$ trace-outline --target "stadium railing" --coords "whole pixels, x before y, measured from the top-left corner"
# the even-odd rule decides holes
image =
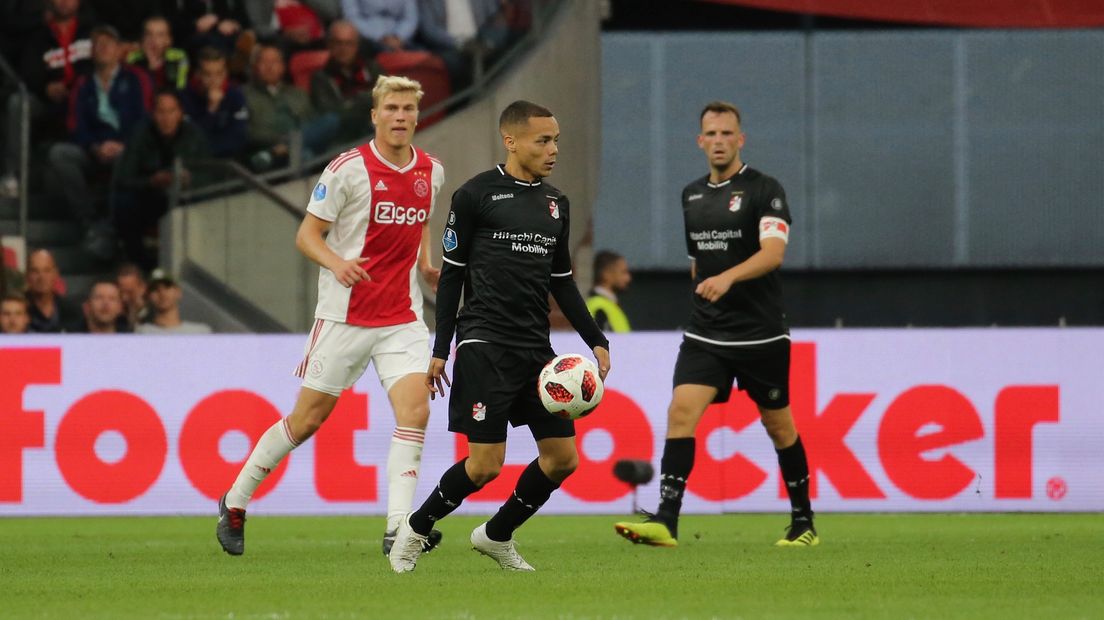
[[[18,97],[20,122],[19,143],[19,155],[17,165],[17,171],[5,170],[5,174],[16,173],[19,189],[17,198],[18,202],[18,236],[26,240],[28,224],[28,197],[30,146],[30,95],[24,82],[4,58],[0,55],[0,73],[2,77],[1,81],[5,86],[0,92],[7,92],[10,87],[15,89],[14,96]],[[7,117],[10,110],[4,109],[4,122],[11,126]],[[6,136],[6,140],[11,140],[14,136]],[[2,102],[7,107],[6,100]]]

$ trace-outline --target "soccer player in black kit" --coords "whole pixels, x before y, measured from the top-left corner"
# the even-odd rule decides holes
[[[700,116],[701,132],[696,141],[709,160],[710,174],[689,184],[682,192],[682,203],[694,291],[692,316],[675,364],[673,397],[668,410],[668,431],[661,463],[660,503],[656,513],[643,522],[619,522],[614,529],[632,542],[667,547],[677,546],[677,528],[682,499],[695,459],[695,428],[709,404],[728,401],[733,381],[756,403],[762,422],[775,447],[791,505],[791,522],[786,536],[774,543],[778,546],[811,546],[819,544],[809,498],[809,473],[805,451],[796,430],[789,405],[790,341],[777,270],[781,266],[788,240],[791,220],[784,191],[776,180],[749,167],[739,159],[745,140],[737,107],[720,101],[707,104]]]
[[[449,401],[449,431],[467,435],[470,455],[447,470],[425,503],[402,522],[388,559],[395,573],[413,571],[435,522],[454,511],[464,499],[498,476],[505,459],[507,424],[528,426],[537,444],[539,455],[522,473],[513,494],[492,518],[471,532],[472,548],[496,560],[503,569],[518,571],[534,570],[517,552],[512,533],[541,507],[578,464],[573,422],[552,415],[543,408],[536,391],[537,378],[544,365],[555,356],[549,341],[549,292],[594,354],[603,380],[610,369],[608,342],[591,317],[573,279],[568,242],[569,204],[565,195],[545,181],[557,161],[558,122],[547,108],[525,101],[515,101],[501,113],[499,127],[507,154],[506,162],[469,180],[454,193],[443,239],[443,268],[437,291],[436,338],[426,381],[432,395],[444,394],[444,385],[452,386],[444,369],[455,329],[456,335],[455,385]],[[466,303],[457,314],[462,292]]]

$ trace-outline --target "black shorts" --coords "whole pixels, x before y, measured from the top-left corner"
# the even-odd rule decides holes
[[[469,342],[458,348],[453,368],[453,383],[449,407],[449,431],[466,435],[469,441],[475,443],[501,443],[507,440],[507,422],[515,427],[527,425],[536,440],[555,437],[575,437],[574,422],[550,414],[541,403],[537,391],[538,374],[555,355],[552,349],[513,348],[491,343]]]
[[[689,384],[704,385],[717,388],[718,392],[713,402],[720,403],[729,401],[732,384],[736,381],[740,390],[745,391],[756,404],[767,409],[780,409],[789,405],[790,339],[782,339],[760,345],[746,346],[719,346],[684,337],[677,359],[674,372],[674,386]]]

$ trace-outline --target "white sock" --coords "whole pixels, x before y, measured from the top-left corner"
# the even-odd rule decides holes
[[[416,490],[424,442],[425,430],[412,427],[400,427],[395,427],[390,447],[387,464],[388,486],[388,505],[387,532],[399,528],[402,517],[411,510],[413,500]]]
[[[245,509],[257,488],[262,482],[298,444],[292,439],[286,417],[271,426],[260,438],[239,474],[234,484],[226,496],[226,505],[230,507]]]

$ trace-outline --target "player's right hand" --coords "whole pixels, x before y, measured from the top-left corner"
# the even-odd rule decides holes
[[[445,366],[446,360],[435,357],[431,359],[429,367],[426,374],[426,385],[430,392],[431,399],[434,399],[437,394],[444,396],[444,386],[451,387],[451,382],[445,370]]]
[[[371,280],[371,278],[362,265],[370,260],[369,258],[356,258],[342,261],[331,270],[338,281],[347,288],[351,287],[357,283],[364,280]]]

